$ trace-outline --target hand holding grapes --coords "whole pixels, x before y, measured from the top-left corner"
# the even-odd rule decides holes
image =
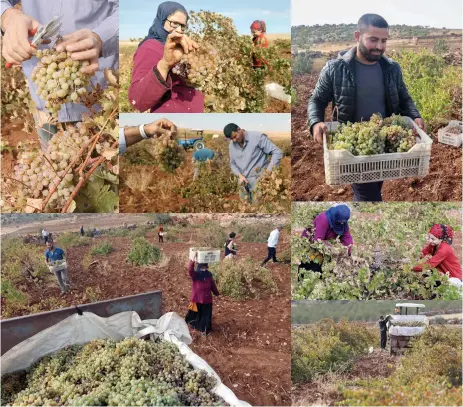
[[[36,49],[29,44],[29,31],[33,31],[39,27],[40,23],[31,17],[17,9],[8,9],[2,14],[1,25],[5,34],[3,38],[2,55],[8,62],[17,65],[31,58],[36,53]]]
[[[177,128],[175,124],[166,119],[160,119],[145,125],[144,128],[147,135],[152,136],[156,136],[158,137],[162,135],[168,135],[170,139],[174,138],[177,132]]]
[[[63,36],[63,41],[56,46],[58,52],[66,51],[71,53],[71,58],[76,61],[89,61],[90,64],[80,69],[80,72],[92,75],[98,70],[99,66],[98,60],[101,55],[102,49],[102,40],[97,34],[88,29],[82,29],[70,34]]]
[[[324,122],[320,122],[315,124],[313,128],[313,132],[314,140],[318,143],[322,144],[323,142],[323,134],[325,134],[327,138],[328,136],[328,129],[325,123]]]
[[[248,183],[248,181],[244,175],[240,174],[239,177],[238,181],[239,185],[247,185]]]
[[[181,60],[184,54],[188,54],[199,48],[198,43],[189,38],[187,35],[174,31],[168,35],[164,48],[164,54],[162,59],[158,62],[157,67],[162,76],[166,79],[169,71],[173,67]]]

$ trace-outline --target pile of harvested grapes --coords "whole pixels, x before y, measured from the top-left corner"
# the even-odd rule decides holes
[[[416,130],[410,128],[403,117],[396,115],[383,119],[380,115],[374,114],[368,122],[349,123],[340,125],[338,129],[332,133],[332,141],[329,148],[336,150],[349,150],[354,156],[365,155],[373,155],[386,153],[405,152],[409,151],[416,143]]]
[[[33,365],[29,370],[6,375],[2,379],[1,399],[2,405],[61,406],[65,405],[80,406],[90,405],[97,406],[202,406],[227,405],[221,398],[211,392],[217,381],[204,371],[194,369],[185,359],[174,344],[167,342],[155,342],[128,338],[120,342],[106,339],[97,339],[85,345],[72,345],[52,355],[45,356]]]

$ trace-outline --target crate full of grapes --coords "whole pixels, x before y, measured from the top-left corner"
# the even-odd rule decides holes
[[[329,138],[324,137],[324,154],[325,180],[328,185],[335,185],[357,183],[364,183],[411,177],[420,177],[428,175],[431,151],[432,140],[410,117],[395,115],[384,119],[377,115],[373,115],[370,121],[355,123],[341,124],[337,122],[327,123],[329,134]]]
[[[463,130],[462,132],[463,125],[461,121],[451,120],[447,126],[443,128],[438,130],[438,142],[456,147],[461,147],[463,140]]]

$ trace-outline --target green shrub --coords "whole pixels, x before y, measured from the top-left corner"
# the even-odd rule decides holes
[[[74,232],[65,232],[58,237],[58,239],[55,239],[55,246],[65,249],[72,247],[78,247],[83,246],[90,245],[92,239],[86,236],[81,237],[80,233]]]
[[[114,249],[113,246],[108,242],[102,242],[102,243],[94,247],[91,252],[92,255],[106,255],[110,253],[115,250]]]
[[[276,292],[277,288],[276,284],[270,272],[266,269],[262,268],[250,258],[241,258],[237,260],[225,260],[210,265],[209,269],[212,273],[219,289],[220,293],[238,300],[249,298],[258,298],[263,294],[267,292]]]
[[[345,390],[342,405],[371,406],[389,405],[412,406],[425,405],[442,406],[462,406],[462,394],[461,390],[462,380],[462,334],[460,329],[452,329],[441,327],[428,327],[425,333],[411,342],[412,347],[401,360],[401,364],[390,377],[374,380],[366,380],[357,382],[354,389]]]
[[[369,347],[377,343],[377,339],[374,331],[363,324],[351,322],[344,320],[337,323],[330,319],[326,319],[315,324],[299,329],[292,329],[292,343],[291,374],[293,382],[306,382],[314,379],[317,375],[326,373],[332,371],[346,371],[351,367],[355,357],[360,354],[367,352]]]
[[[162,251],[155,246],[150,244],[151,243],[144,238],[136,238],[132,245],[132,246],[127,258],[128,262],[136,266],[154,264],[159,263],[162,257]]]

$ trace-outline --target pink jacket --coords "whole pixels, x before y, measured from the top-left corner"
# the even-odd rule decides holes
[[[128,93],[129,101],[135,109],[142,112],[146,111],[162,113],[204,113],[204,98],[203,94],[194,88],[186,86],[182,78],[170,72],[169,72],[166,82],[162,77],[156,68],[158,63],[163,57],[164,45],[157,40],[149,39],[142,44],[137,50],[134,55],[134,63],[132,75],[132,81]]]
[[[195,262],[190,260],[188,266],[188,273],[192,280],[192,292],[190,301],[197,303],[204,304],[208,304],[213,302],[212,297],[212,293],[216,296],[220,295],[217,287],[215,282],[213,278],[207,278],[202,281],[194,279],[194,273],[196,272],[194,268]]]

